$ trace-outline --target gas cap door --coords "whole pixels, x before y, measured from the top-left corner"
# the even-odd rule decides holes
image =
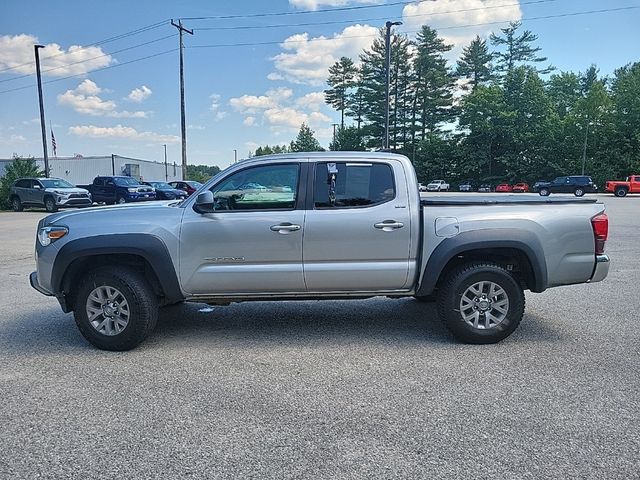
[[[459,234],[459,225],[457,217],[437,217],[435,221],[435,232],[436,236],[446,238],[455,236]]]

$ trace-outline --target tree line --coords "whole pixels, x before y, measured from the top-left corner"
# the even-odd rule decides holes
[[[393,35],[391,43],[390,84],[390,150],[409,156],[422,180],[441,177],[454,181],[470,179],[478,181],[534,181],[562,175],[580,174],[583,170],[600,184],[606,179],[624,177],[632,173],[640,173],[640,61],[618,68],[611,77],[601,76],[594,64],[581,72],[559,72],[551,65],[536,44],[538,36],[513,22],[485,40],[477,36],[463,50],[455,65],[449,66],[445,56],[454,47],[444,41],[431,26],[423,25],[413,41],[403,34]],[[384,141],[385,107],[385,56],[384,29],[370,46],[360,54],[358,63],[344,56],[330,67],[325,94],[326,103],[340,113],[340,126],[330,146],[331,150],[381,149]],[[297,151],[295,141],[290,146],[260,147],[255,154]],[[316,140],[303,146],[321,148]]]

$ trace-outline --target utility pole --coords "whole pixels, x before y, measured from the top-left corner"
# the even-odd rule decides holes
[[[164,156],[165,174],[165,180],[167,183],[168,179],[168,173],[167,154],[167,145],[165,144],[163,144],[164,148]]]
[[[385,129],[383,147],[385,150],[389,149],[389,122],[390,100],[390,68],[391,50],[390,46],[391,28],[393,26],[402,25],[402,22],[395,22],[387,21],[385,25],[386,26],[385,41]]]
[[[184,48],[183,36],[184,32],[193,35],[193,30],[186,29],[182,25],[182,21],[179,19],[177,24],[171,19],[171,25],[177,28],[179,32],[179,44],[180,48],[179,63],[180,85],[181,116],[181,126],[182,148],[182,177],[184,181],[187,177],[187,166],[186,143],[186,130],[185,111],[184,88],[183,52]]]
[[[336,146],[336,127],[341,124],[334,123],[332,124],[333,128],[333,139],[334,149]]]
[[[35,57],[37,80],[39,100],[40,117],[43,149],[43,155],[45,170],[45,177],[49,177],[50,170],[49,169],[48,151],[47,142],[45,120],[43,97],[40,64],[39,53],[39,49],[44,47],[44,45],[34,45],[34,49]]]

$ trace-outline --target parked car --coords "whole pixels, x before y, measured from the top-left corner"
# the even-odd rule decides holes
[[[421,183],[418,183],[418,188],[419,192],[426,192],[427,190],[426,186]]]
[[[477,191],[480,193],[489,193],[493,191],[493,187],[489,184],[484,183],[486,184],[481,184]]]
[[[528,183],[521,182],[520,183],[516,183],[513,187],[512,191],[515,193],[528,193],[530,190]]]
[[[369,152],[316,152],[257,157],[234,165],[210,181],[199,193],[181,202],[127,206],[114,210],[94,209],[50,215],[38,222],[36,248],[37,271],[30,275],[31,286],[43,294],[56,296],[64,312],[73,311],[81,333],[95,346],[109,350],[129,350],[141,342],[154,330],[160,306],[186,301],[223,305],[233,302],[268,300],[355,299],[375,296],[437,298],[439,315],[449,330],[461,341],[478,344],[495,343],[507,337],[516,329],[524,314],[525,289],[540,293],[550,287],[603,280],[608,274],[609,258],[603,253],[609,227],[604,205],[593,199],[552,199],[503,197],[481,205],[473,196],[431,197],[420,199],[413,165],[405,155]],[[238,196],[237,185],[269,181],[269,192]],[[335,184],[326,184],[329,169],[337,171]]]
[[[459,185],[458,190],[461,192],[472,192],[473,190],[473,185],[471,181],[466,181],[460,184]]]
[[[589,176],[563,176],[555,178],[552,182],[537,182],[534,186],[534,191],[536,191],[542,196],[547,196],[551,193],[574,193],[575,196],[580,197],[587,193],[597,193],[597,187]]]
[[[176,189],[182,190],[188,194],[189,196],[196,192],[202,185],[202,184],[196,181],[174,181],[169,183],[169,185]]]
[[[632,175],[627,177],[625,181],[606,181],[605,188],[605,192],[612,193],[619,197],[623,197],[630,193],[640,193],[640,175]]]
[[[443,180],[433,180],[426,187],[427,191],[435,191],[439,192],[444,191],[448,191],[450,187],[450,185]]]
[[[159,181],[153,181],[149,182],[143,182],[144,185],[150,186],[155,189],[156,199],[160,200],[164,200],[183,199],[187,197],[187,193],[182,190],[176,189],[172,187],[168,183]]]
[[[94,202],[109,204],[119,203],[120,204],[131,202],[155,200],[156,196],[153,188],[147,185],[141,184],[137,179],[127,176],[97,176],[90,185],[79,185],[79,187],[87,189],[91,193]]]
[[[509,184],[505,183],[500,183],[502,184],[498,184],[495,188],[495,192],[505,193],[509,193],[513,191],[513,186]]]
[[[10,188],[9,201],[14,211],[18,212],[23,210],[24,207],[44,207],[47,212],[55,212],[62,207],[84,207],[92,205],[92,199],[88,190],[76,187],[65,180],[57,178],[22,178],[15,181]]]

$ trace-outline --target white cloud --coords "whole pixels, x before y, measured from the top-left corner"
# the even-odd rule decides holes
[[[237,111],[242,113],[255,114],[262,110],[276,107],[280,101],[290,98],[293,94],[292,90],[285,87],[280,87],[280,88],[268,90],[265,95],[258,96],[252,95],[242,95],[241,97],[231,98],[229,102],[232,107]]]
[[[152,142],[175,143],[179,142],[179,136],[160,134],[148,131],[140,132],[133,128],[118,124],[113,127],[103,127],[91,125],[87,125],[73,126],[69,128],[69,133],[77,136],[93,138],[120,138],[134,140],[148,141]]]
[[[12,146],[12,145],[24,143],[27,139],[22,135],[12,134],[6,137],[2,135],[0,135],[0,145],[7,146]]]
[[[95,116],[105,116],[113,118],[147,118],[147,112],[141,111],[116,111],[117,105],[113,100],[104,100],[97,95],[104,91],[94,82],[89,79],[84,79],[75,89],[67,90],[64,94],[59,94],[57,98],[59,104],[70,107],[80,114]]]
[[[152,94],[152,90],[145,85],[142,85],[141,87],[133,89],[129,94],[127,98],[131,101],[138,103],[143,101],[148,98]]]
[[[73,45],[66,50],[56,43],[52,43],[39,50],[42,74],[46,76],[62,76],[84,74],[94,69],[109,65],[115,61],[110,55],[106,55],[100,47],[85,47]],[[34,54],[33,45],[39,43],[37,36],[26,34],[0,36],[0,69],[13,68],[12,72],[19,74],[32,74],[34,70]]]
[[[246,126],[252,126],[255,124],[256,118],[253,116],[248,116],[243,120],[243,124]]]
[[[220,111],[220,105],[221,95],[215,93],[210,95],[211,103],[210,109],[214,114],[214,120],[219,121],[225,118],[229,114],[225,111]]]
[[[289,0],[289,4],[294,7],[306,10],[316,10],[321,7],[340,7],[352,4],[378,4],[383,3],[382,0]]]
[[[296,34],[285,39],[281,46],[285,51],[271,58],[277,71],[267,77],[271,79],[283,78],[293,83],[308,84],[318,86],[323,84],[328,74],[328,68],[332,65],[342,56],[346,56],[356,60],[363,49],[369,48],[378,32],[377,28],[372,26],[356,24],[347,27],[340,33],[335,34],[329,38],[322,36],[310,38],[308,33]]]
[[[446,56],[451,59],[457,58],[460,52],[475,36],[486,37],[497,28],[496,25],[483,25],[474,27],[461,27],[468,25],[493,22],[517,20],[523,16],[519,4],[505,4],[503,0],[438,0],[437,2],[425,1],[406,5],[403,9],[403,21],[407,30],[415,30],[426,23],[437,30],[441,27],[460,27],[462,28],[448,28],[439,30],[439,34],[446,42],[456,47]]]
[[[323,91],[309,93],[297,99],[295,103],[299,106],[314,111],[319,111],[321,107],[325,104],[325,95]]]

